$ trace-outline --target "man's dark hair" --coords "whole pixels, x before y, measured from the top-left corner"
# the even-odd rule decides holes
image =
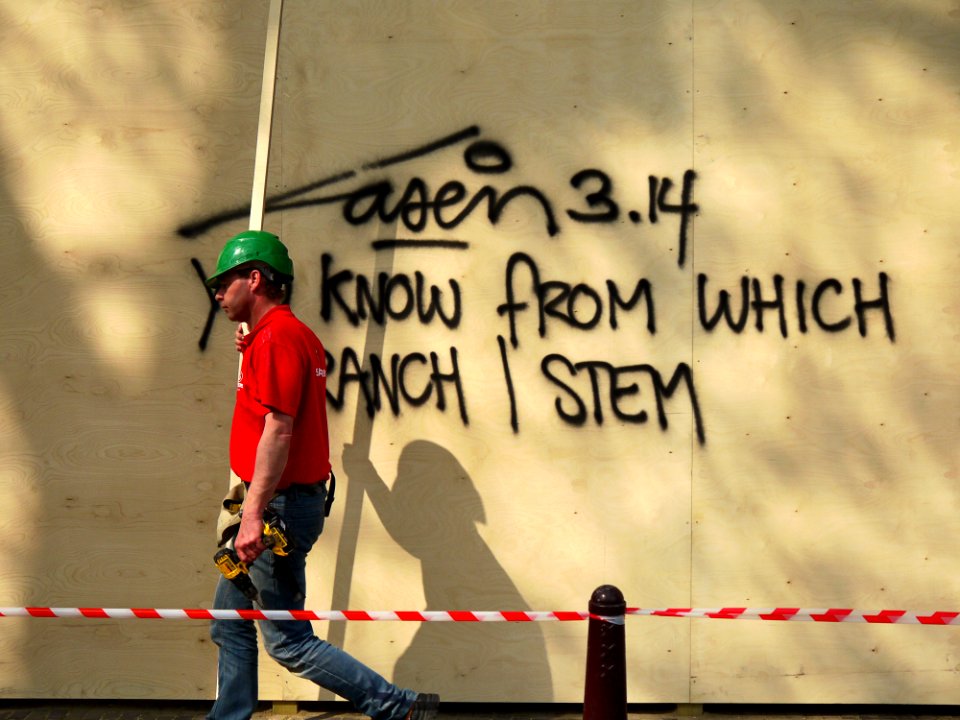
[[[259,271],[265,283],[265,291],[267,296],[274,300],[278,300],[285,303],[289,301],[289,298],[292,291],[292,278],[286,275],[280,273],[265,263],[259,261],[255,261],[242,266],[239,270],[246,272],[247,277],[252,270]]]

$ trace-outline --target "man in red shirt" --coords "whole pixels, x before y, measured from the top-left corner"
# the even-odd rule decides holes
[[[326,365],[324,348],[314,333],[294,315],[285,300],[294,269],[286,248],[275,235],[260,231],[247,231],[229,239],[220,255],[215,273],[206,281],[229,320],[250,325],[250,332],[237,340],[242,357],[230,442],[230,466],[247,488],[234,547],[241,561],[248,565],[264,609],[304,609],[306,556],[322,531],[328,480],[331,476],[326,408]],[[436,716],[439,697],[397,687],[340,649],[315,636],[308,621],[261,621],[260,626],[267,652],[283,666],[351,701],[358,709],[377,720],[427,720]],[[226,620],[213,622],[211,636],[219,648],[218,697],[207,717],[211,720],[249,720],[257,705],[257,636],[252,621]],[[294,550],[282,557],[267,551],[263,541],[263,515],[268,505],[283,520]],[[221,577],[215,594],[214,608],[236,609],[251,608],[253,602],[230,582]]]

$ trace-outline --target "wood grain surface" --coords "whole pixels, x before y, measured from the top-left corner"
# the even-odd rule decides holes
[[[308,607],[318,609],[581,610],[598,584],[617,584],[630,605],[646,607],[782,606],[958,610],[958,315],[958,20],[956,2],[548,1],[286,0],[283,20],[264,229],[281,234],[297,264],[293,310],[318,332],[328,351],[331,446],[341,497],[310,560]],[[209,607],[215,582],[213,529],[228,470],[227,446],[237,360],[230,328],[201,285],[226,237],[247,227],[268,2],[28,2],[0,1],[0,239],[0,503],[0,606]],[[958,639],[952,629],[635,618],[627,620],[628,700],[637,703],[958,703]],[[315,628],[397,683],[459,702],[579,702],[583,693],[586,624],[317,624]],[[204,623],[4,619],[0,636],[0,697],[192,699],[214,696],[216,652]],[[332,696],[264,659],[259,679],[262,700],[327,700]]]

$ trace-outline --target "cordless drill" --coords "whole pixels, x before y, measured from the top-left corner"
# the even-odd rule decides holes
[[[278,556],[287,556],[293,548],[288,536],[284,521],[277,515],[273,509],[268,506],[263,513],[263,517],[264,527],[262,540],[265,546]]]
[[[235,535],[214,556],[214,562],[221,574],[248,598],[259,604],[260,600],[259,594],[250,577],[248,565],[240,560],[234,546]],[[269,506],[264,512],[263,517],[264,526],[262,541],[266,547],[279,556],[286,556],[293,549],[292,544],[287,534],[285,523]]]

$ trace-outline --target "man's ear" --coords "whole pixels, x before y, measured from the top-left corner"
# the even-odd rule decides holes
[[[253,268],[250,273],[249,277],[251,290],[256,290],[262,284],[264,279],[262,274],[260,270]]]

